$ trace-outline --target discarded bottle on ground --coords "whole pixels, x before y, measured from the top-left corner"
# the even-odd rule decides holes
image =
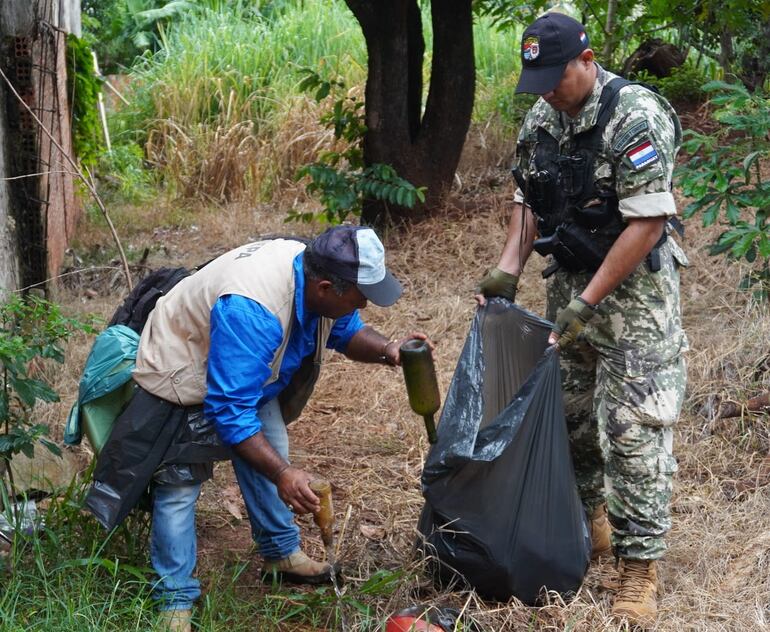
[[[436,443],[436,431],[434,419],[434,414],[440,409],[440,396],[431,349],[428,343],[422,340],[412,339],[401,345],[399,352],[410,405],[413,411],[424,418],[428,439],[431,444]]]

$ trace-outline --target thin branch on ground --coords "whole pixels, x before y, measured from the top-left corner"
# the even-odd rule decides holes
[[[86,268],[81,268],[62,273],[33,284],[31,284],[14,291],[18,293],[43,285],[44,285],[50,281],[67,277],[79,274],[101,271],[105,271],[122,269],[122,267],[112,266],[91,266]]]

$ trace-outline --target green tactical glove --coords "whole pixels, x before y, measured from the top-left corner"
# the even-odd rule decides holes
[[[574,342],[587,323],[592,319],[596,312],[596,306],[590,305],[580,297],[576,297],[570,301],[567,307],[560,311],[557,316],[553,329],[554,332],[560,335],[557,343],[562,350]]]
[[[482,294],[486,297],[492,297],[497,296],[505,298],[513,302],[515,298],[519,276],[505,272],[496,267],[487,272],[486,276],[481,280],[476,292]]]

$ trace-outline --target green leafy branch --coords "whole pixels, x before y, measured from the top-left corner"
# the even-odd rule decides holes
[[[4,432],[0,433],[0,461],[7,463],[15,454],[22,453],[33,458],[35,443],[40,442],[56,455],[61,455],[58,446],[44,437],[49,430],[46,424],[36,422],[33,416],[34,409],[39,402],[55,402],[59,400],[57,392],[48,384],[43,375],[44,363],[49,360],[60,364],[64,362],[63,342],[77,331],[93,332],[92,325],[64,316],[57,305],[39,298],[14,296],[4,305],[0,306],[0,423]]]
[[[770,157],[770,97],[761,93],[750,94],[742,85],[715,81],[703,86],[703,90],[714,94],[710,101],[716,107],[714,118],[721,124],[720,131],[711,135],[687,132],[687,139],[682,148],[693,157],[676,171],[683,193],[694,200],[683,210],[684,219],[700,214],[704,226],[710,226],[721,220],[725,228],[710,249],[712,255],[724,254],[734,260],[744,259],[751,264],[759,257],[762,261],[762,269],[752,271],[740,284],[747,289],[755,286],[757,297],[766,299],[770,288],[770,223],[770,180],[765,179],[763,166]]]
[[[335,98],[331,108],[320,117],[323,126],[334,131],[335,148],[321,152],[315,162],[303,166],[297,171],[296,180],[308,178],[306,189],[310,195],[317,196],[324,209],[321,213],[291,211],[286,221],[309,221],[320,218],[332,224],[342,223],[350,215],[360,215],[364,199],[374,199],[394,205],[411,208],[425,200],[425,187],[416,187],[406,180],[400,177],[392,166],[378,163],[366,166],[362,146],[366,130],[364,119],[364,104],[354,96],[334,96],[346,86],[340,78],[326,78],[310,68],[303,68],[304,76],[298,87],[302,91],[312,93],[316,101],[320,102],[328,98]]]

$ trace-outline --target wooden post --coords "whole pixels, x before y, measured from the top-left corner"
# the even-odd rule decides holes
[[[98,108],[107,150],[108,153],[111,153],[111,143],[106,118],[106,113],[102,91],[100,90],[98,94]],[[95,74],[99,77],[101,77],[96,52],[92,50],[92,54]]]

